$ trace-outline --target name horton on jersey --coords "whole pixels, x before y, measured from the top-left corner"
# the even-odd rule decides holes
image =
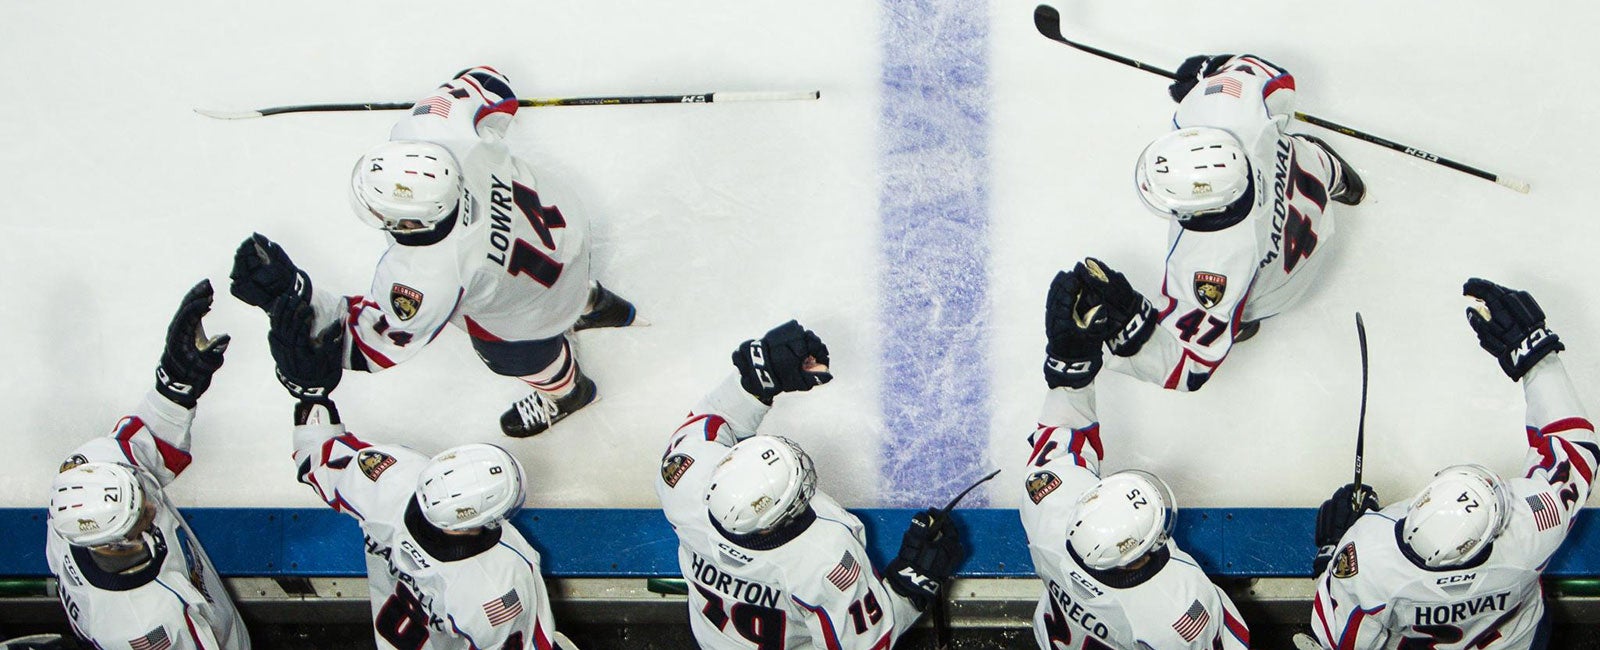
[[[699,554],[692,554],[692,570],[695,580],[706,587],[738,599],[746,603],[776,609],[779,605],[781,593],[774,588],[728,575],[720,571],[711,563],[706,561]]]

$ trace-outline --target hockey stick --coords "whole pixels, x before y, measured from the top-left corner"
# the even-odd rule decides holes
[[[949,650],[952,646],[952,634],[948,607],[947,590],[943,590],[932,605],[930,616],[935,629],[935,650]],[[946,517],[966,495],[984,483],[996,477],[1002,471],[997,469],[973,484],[954,497],[940,512],[941,518]]]
[[[1362,375],[1362,384],[1360,413],[1358,421],[1358,435],[1355,453],[1354,470],[1354,489],[1352,493],[1352,508],[1359,516],[1363,499],[1364,488],[1362,482],[1362,477],[1364,461],[1364,422],[1367,409],[1368,379],[1368,353],[1366,333],[1361,315],[1357,311],[1355,319],[1360,348]]]
[[[820,98],[820,91],[725,92],[670,95],[584,97],[570,98],[526,98],[519,100],[519,107],[625,105],[652,104],[694,104],[724,102],[778,101],[816,100]],[[195,108],[194,112],[210,118],[228,120],[249,119],[288,113],[358,111],[403,110],[413,108],[412,102],[368,102],[363,103],[310,104],[273,107],[243,111],[231,111]]]
[[[1529,193],[1530,187],[1527,182],[1497,174],[1467,165],[1415,147],[1394,142],[1385,138],[1344,126],[1310,114],[1295,111],[1293,118],[1311,124],[1458,171],[1482,178],[1521,193]],[[1045,37],[1085,52],[1170,79],[1176,80],[1176,73],[1167,70],[1067,39],[1062,35],[1060,12],[1052,6],[1040,4],[1035,8],[1034,18],[1036,29]]]

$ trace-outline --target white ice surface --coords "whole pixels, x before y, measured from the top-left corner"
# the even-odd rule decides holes
[[[597,276],[638,305],[651,327],[579,334],[580,359],[602,388],[602,400],[541,437],[517,442],[499,436],[495,418],[524,389],[483,369],[460,331],[448,330],[417,360],[378,375],[348,374],[335,396],[355,432],[429,451],[474,439],[506,443],[529,465],[533,505],[650,507],[661,441],[726,370],[732,345],[792,316],[820,332],[833,350],[834,384],[781,402],[768,422],[801,440],[818,460],[823,488],[848,505],[874,505],[880,431],[876,132],[880,68],[878,3],[544,1],[476,4],[469,15],[450,3],[296,1],[265,3],[0,3],[0,83],[11,90],[0,108],[1,399],[10,415],[0,467],[0,506],[39,506],[59,459],[87,437],[104,434],[149,385],[168,317],[189,284],[210,276],[220,295],[207,327],[236,339],[195,423],[194,464],[173,489],[179,504],[227,506],[315,506],[287,458],[290,401],[272,379],[263,315],[225,295],[232,247],[254,230],[278,240],[322,287],[365,292],[383,238],[350,216],[343,189],[351,160],[385,136],[395,114],[292,115],[229,123],[193,115],[191,107],[242,108],[329,101],[411,101],[464,66],[487,62],[508,74],[523,97],[822,89],[823,100],[805,103],[524,109],[512,133],[518,151],[578,182],[595,223]],[[1583,396],[1600,389],[1600,308],[1592,296],[1600,227],[1587,200],[1594,188],[1596,8],[1566,2],[1520,7],[1474,0],[1444,6],[1365,2],[1339,6],[1252,2],[1060,3],[1069,36],[1168,68],[1195,52],[1246,51],[1266,56],[1297,74],[1302,110],[1532,182],[1530,196],[1334,134],[1322,134],[1362,172],[1370,187],[1367,205],[1343,211],[1326,285],[1236,350],[1201,394],[1176,395],[1107,372],[1099,390],[1110,469],[1141,466],[1166,475],[1186,505],[1312,506],[1348,476],[1360,380],[1351,313],[1365,313],[1373,357],[1366,474],[1387,500],[1416,489],[1437,466],[1472,460],[1514,473],[1522,455],[1520,392],[1477,347],[1461,316],[1460,282],[1475,274],[1533,291],[1572,350],[1564,355]],[[1033,31],[1031,2],[991,2],[990,339],[991,457],[980,461],[1017,470],[1042,395],[1040,307],[1051,273],[1087,254],[1103,258],[1152,295],[1161,275],[1165,223],[1144,213],[1128,185],[1132,158],[1171,116],[1162,79],[1048,42]],[[1001,477],[991,503],[1009,505],[1018,476]]]

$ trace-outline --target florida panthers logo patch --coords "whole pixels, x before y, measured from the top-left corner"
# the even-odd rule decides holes
[[[1026,489],[1029,497],[1035,504],[1039,504],[1043,499],[1057,489],[1061,484],[1060,478],[1051,471],[1039,471],[1030,475],[1026,481]]]
[[[403,284],[394,283],[391,288],[391,307],[400,320],[407,321],[414,317],[418,311],[423,300],[423,293]]]
[[[674,487],[694,463],[694,458],[684,454],[675,454],[663,461],[661,468],[661,479],[670,487]]]
[[[375,482],[383,473],[397,462],[392,456],[374,450],[364,450],[357,455],[357,463],[360,469],[366,477]]]
[[[1225,295],[1227,279],[1224,275],[1206,272],[1195,272],[1193,282],[1194,296],[1201,306],[1208,309],[1220,303]]]
[[[1334,577],[1344,579],[1355,576],[1358,572],[1358,562],[1355,548],[1353,543],[1349,543],[1340,549],[1335,558],[1333,568]]]

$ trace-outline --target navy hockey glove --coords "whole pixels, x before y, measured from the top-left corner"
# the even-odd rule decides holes
[[[893,590],[909,600],[920,611],[925,611],[940,595],[944,585],[949,581],[955,569],[966,556],[958,532],[948,512],[931,508],[914,516],[905,534],[897,557],[887,565],[885,577]]]
[[[1356,485],[1346,484],[1335,491],[1331,498],[1326,501],[1319,507],[1315,531],[1315,541],[1318,547],[1318,553],[1314,563],[1314,575],[1320,575],[1331,561],[1336,551],[1336,546],[1356,520],[1367,511],[1379,510],[1380,506],[1376,492],[1369,486],[1361,486],[1359,509],[1356,505]]]
[[[738,371],[744,390],[769,405],[777,394],[782,392],[805,391],[832,380],[832,376],[826,369],[829,359],[827,348],[815,333],[802,327],[797,321],[792,320],[768,331],[760,340],[750,340],[741,344],[731,357]]]
[[[297,275],[303,276],[280,245],[255,232],[251,237],[243,241],[236,250],[230,277],[230,292],[241,301],[266,311],[270,310],[274,301],[294,289]],[[304,280],[309,287],[309,277]]]
[[[329,403],[331,393],[342,378],[344,345],[344,329],[342,323],[336,321],[320,332],[312,333],[316,315],[310,302],[309,291],[292,291],[276,299],[269,312],[270,328],[268,338],[269,346],[276,365],[276,377],[292,396],[304,402]]]
[[[1169,85],[1169,94],[1174,102],[1181,102],[1197,84],[1200,80],[1217,72],[1234,55],[1228,54],[1204,55],[1191,56],[1182,63],[1175,72],[1176,79]]]
[[[1050,388],[1083,388],[1091,383],[1103,365],[1102,345],[1109,328],[1103,320],[1098,324],[1091,323],[1100,306],[1093,307],[1087,315],[1078,312],[1082,283],[1076,275],[1059,271],[1053,280],[1047,297],[1045,315],[1045,328],[1048,340],[1044,368],[1045,379]]]
[[[1514,380],[1518,380],[1547,355],[1566,349],[1558,335],[1546,327],[1544,313],[1532,296],[1525,291],[1515,290],[1478,278],[1471,278],[1463,285],[1463,294],[1481,300],[1484,305],[1471,307],[1466,310],[1468,322],[1477,334],[1480,346],[1496,357],[1503,371]]]
[[[1156,321],[1156,311],[1144,296],[1132,288],[1125,276],[1091,256],[1075,266],[1073,273],[1082,288],[1074,313],[1085,316],[1086,326],[1107,332],[1106,346],[1114,355],[1129,357],[1135,355],[1152,335]]]
[[[213,288],[208,280],[202,280],[188,291],[169,325],[165,345],[156,373],[156,390],[166,398],[186,408],[195,408],[198,398],[208,389],[213,374],[223,363],[230,337],[226,334],[208,338],[201,319],[210,311],[213,300]]]

